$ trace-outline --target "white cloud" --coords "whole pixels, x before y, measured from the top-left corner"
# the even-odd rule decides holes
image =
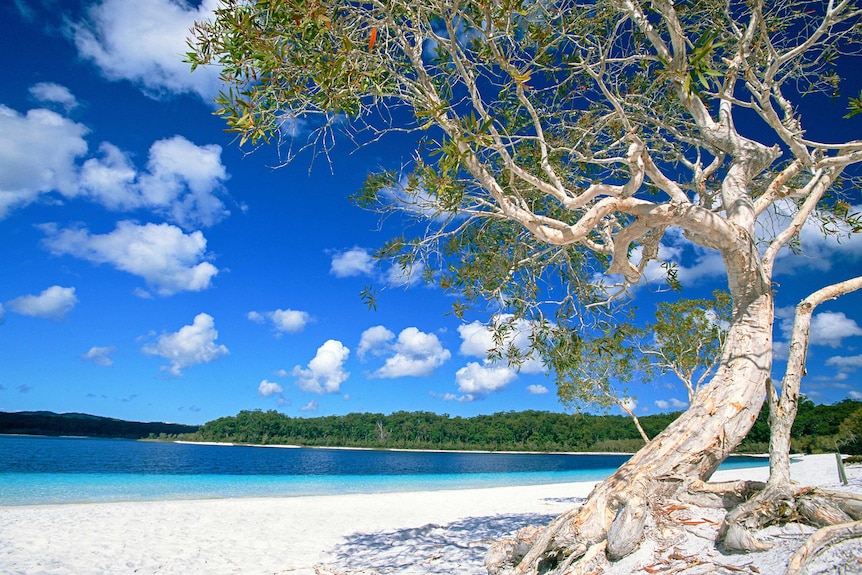
[[[302,331],[308,323],[313,320],[308,312],[289,309],[277,309],[273,311],[261,312],[252,311],[247,314],[248,319],[257,323],[271,322],[275,330],[278,334],[285,333],[296,333]]]
[[[84,138],[89,129],[47,109],[33,109],[23,115],[7,107],[0,105],[0,193],[0,219],[5,218],[11,210],[24,207],[37,201],[85,198],[114,211],[149,210],[187,229],[216,224],[230,214],[219,196],[224,192],[223,183],[229,178],[221,159],[221,147],[217,145],[198,146],[180,135],[157,141],[150,146],[146,170],[139,171],[126,153],[110,143],[104,142],[99,146],[99,156],[86,159],[79,167],[78,160],[87,155],[88,145]]]
[[[630,397],[625,397],[620,400],[624,408],[632,412],[636,410],[638,403],[634,398]]]
[[[835,348],[840,347],[844,338],[862,335],[862,329],[853,319],[849,318],[842,312],[823,312],[813,315],[810,331],[810,343],[813,345],[825,345]]]
[[[303,412],[313,413],[319,411],[319,403],[315,400],[311,400],[304,406],[300,407],[300,411]]]
[[[685,409],[689,404],[676,398],[671,398],[668,400],[657,400],[654,402],[657,407],[662,410],[666,410],[671,408],[676,409]]]
[[[307,365],[306,370],[297,365],[293,368],[292,375],[297,378],[297,384],[302,390],[320,394],[327,393],[336,393],[340,391],[340,386],[349,376],[349,372],[345,371],[344,365],[349,356],[350,350],[337,340],[327,340],[317,351],[316,355]]]
[[[87,20],[73,27],[75,45],[82,57],[93,62],[109,80],[128,80],[142,87],[147,94],[156,96],[167,93],[194,93],[209,103],[217,93],[219,85],[218,72],[215,67],[202,68],[190,73],[190,65],[182,61],[188,48],[185,42],[194,21],[211,19],[213,11],[218,4],[217,0],[204,0],[198,8],[192,8],[179,0],[139,0],[135,2],[124,0],[105,0],[89,9]]]
[[[468,394],[459,396],[455,394],[449,393],[439,395],[432,393],[431,396],[436,397],[445,401],[456,401],[462,403],[472,402],[476,397]]]
[[[542,362],[530,355],[530,346],[531,326],[529,321],[521,319],[515,320],[512,324],[512,316],[508,314],[494,317],[495,324],[499,326],[504,324],[511,328],[503,337],[501,342],[495,342],[493,330],[483,323],[476,321],[457,327],[462,340],[459,351],[462,355],[476,357],[486,361],[490,351],[500,344],[504,347],[514,346],[523,353],[527,355],[527,359],[519,367],[519,371],[526,373],[541,373],[547,370]]]
[[[43,290],[39,295],[25,295],[6,302],[5,307],[16,313],[33,317],[58,321],[62,320],[74,307],[78,301],[73,287],[63,287],[55,285]]]
[[[390,285],[396,287],[406,287],[413,286],[421,282],[425,267],[423,263],[417,261],[408,266],[402,266],[397,263],[393,264],[388,270],[385,275],[385,281]]]
[[[5,106],[0,105],[0,155],[0,219],[5,218],[12,209],[23,207],[38,200],[42,194],[55,191],[69,198],[77,194],[77,173],[76,160],[87,152],[87,144],[83,137],[89,131],[85,126],[71,121],[52,111],[43,109],[29,110],[25,116]]]
[[[378,274],[376,263],[371,253],[365,248],[355,247],[348,250],[334,253],[331,260],[330,273],[339,278],[362,276],[373,276],[391,286],[400,287],[408,287],[420,283],[425,266],[420,262],[416,262],[406,267],[394,263]]]
[[[846,264],[848,259],[857,260],[862,256],[862,234],[853,234],[849,226],[840,223],[829,225],[838,232],[825,236],[818,221],[814,217],[807,219],[798,236],[802,250],[802,254],[794,254],[788,247],[779,252],[775,265],[776,275],[785,274],[794,274],[800,271],[828,271],[837,263]],[[786,226],[790,219],[798,209],[790,199],[783,204],[779,204],[761,218],[761,225],[767,234],[772,229]],[[850,213],[858,213],[862,209],[862,205],[855,205],[850,208]]]
[[[217,145],[199,146],[179,135],[154,142],[150,148],[146,172],[138,173],[127,155],[111,143],[100,144],[101,157],[86,160],[80,171],[80,191],[92,200],[114,211],[126,211],[136,209],[150,210],[186,228],[214,225],[229,215],[219,195],[228,176],[221,159],[221,147]]]
[[[380,355],[390,349],[389,343],[395,338],[395,334],[383,326],[379,325],[364,330],[361,336],[357,351],[357,354],[360,359],[364,359],[367,353],[372,353],[376,355]]]
[[[198,364],[211,362],[229,353],[228,347],[216,343],[218,333],[214,326],[214,318],[206,313],[200,313],[194,319],[193,324],[183,326],[178,332],[160,335],[154,344],[145,345],[141,350],[148,355],[162,357],[170,362],[170,366],[162,369],[168,369],[173,376],[181,376],[181,370]]]
[[[378,340],[377,347],[364,349],[365,353],[371,351],[380,355],[391,353],[386,359],[384,365],[373,373],[372,377],[385,378],[395,378],[409,376],[428,376],[438,367],[450,359],[451,353],[443,347],[436,335],[422,332],[415,327],[408,327],[401,331],[394,343],[381,347],[385,340]]]
[[[534,395],[541,395],[549,393],[548,388],[543,385],[537,384],[532,384],[527,387],[528,393]]]
[[[331,261],[330,273],[335,276],[340,278],[367,275],[371,275],[374,270],[374,261],[369,251],[363,248],[355,247],[343,252],[339,252],[334,254]]]
[[[662,242],[659,247],[658,258],[649,262],[644,271],[644,279],[648,282],[664,282],[667,272],[660,262],[674,262],[678,280],[684,284],[688,285],[696,283],[705,278],[722,277],[726,275],[726,268],[723,260],[717,251],[708,249],[693,243],[683,235],[682,231],[676,228],[669,228],[666,232]],[[633,251],[632,260],[637,262],[641,259],[642,247],[638,246]]]
[[[840,372],[849,372],[862,368],[862,355],[857,355],[853,356],[837,356],[827,359],[825,363],[828,366],[836,367]]]
[[[277,383],[269,381],[265,379],[259,383],[258,390],[259,395],[266,397],[272,397],[270,396],[281,394],[283,391],[282,387]]]
[[[77,100],[70,90],[66,87],[59,84],[47,82],[40,82],[30,88],[30,94],[36,99],[41,102],[58,104],[63,107],[66,113],[78,106]]]
[[[481,396],[502,389],[517,377],[516,371],[506,366],[493,366],[481,365],[475,362],[470,362],[456,372],[456,380],[460,392],[472,397]]]
[[[854,391],[850,391],[848,394],[849,398],[856,400],[862,400],[862,392]]]
[[[42,227],[47,234],[45,244],[54,255],[71,255],[98,264],[107,263],[116,268],[141,277],[161,295],[169,295],[183,291],[199,291],[209,288],[213,277],[218,273],[218,269],[206,260],[206,240],[200,231],[187,234],[177,227],[167,224],[150,224],[140,225],[127,221],[120,221],[113,232],[100,235],[91,233],[86,229],[71,229],[57,230],[54,226],[48,225]]]
[[[823,345],[835,348],[841,347],[844,338],[862,335],[862,328],[852,318],[848,318],[843,312],[822,312],[814,315],[811,320],[809,335],[809,345]],[[785,341],[776,341],[774,347],[776,358],[786,359],[789,348],[789,340],[791,336],[795,317],[795,308],[791,306],[786,306],[775,309],[775,316]]]
[[[95,365],[107,367],[113,365],[113,360],[110,355],[116,352],[116,348],[112,347],[94,346],[86,353],[80,356],[82,360],[94,363]]]

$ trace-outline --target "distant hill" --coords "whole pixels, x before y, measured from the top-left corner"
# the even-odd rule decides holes
[[[0,434],[14,434],[59,436],[63,435],[114,438],[139,439],[162,434],[179,434],[196,432],[200,426],[155,422],[136,422],[79,413],[57,413],[45,411],[35,412],[0,412]]]

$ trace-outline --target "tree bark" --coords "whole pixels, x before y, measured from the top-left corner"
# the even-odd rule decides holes
[[[729,272],[731,292],[734,298],[734,313],[719,367],[713,380],[697,394],[689,409],[595,489],[581,508],[561,516],[535,538],[531,548],[523,557],[511,556],[488,566],[490,573],[502,575],[527,575],[560,573],[598,544],[606,542],[606,557],[612,560],[620,558],[636,549],[651,514],[662,503],[675,500],[699,480],[707,480],[744,437],[753,424],[762,406],[771,368],[772,349],[773,301],[769,284],[760,273],[758,255],[747,245],[725,257]]]
[[[816,497],[807,492],[796,492],[791,481],[790,470],[791,428],[796,416],[802,379],[804,375],[812,316],[816,307],[826,301],[862,288],[862,276],[821,288],[797,304],[786,370],[779,395],[772,384],[768,385],[770,412],[770,475],[765,489],[727,514],[719,530],[718,541],[729,552],[748,552],[770,548],[770,543],[757,540],[753,532],[773,522],[800,520],[808,524],[825,525],[844,522],[849,519],[847,509],[841,504],[835,504],[821,497]]]

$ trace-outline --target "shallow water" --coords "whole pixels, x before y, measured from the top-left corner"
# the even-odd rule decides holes
[[[162,443],[90,438],[67,438],[0,435],[0,505],[56,503],[318,495],[473,488],[602,480],[629,458],[625,455],[476,453],[428,452],[294,448],[284,449],[238,446]],[[723,465],[723,469],[767,464],[762,459],[734,458]]]

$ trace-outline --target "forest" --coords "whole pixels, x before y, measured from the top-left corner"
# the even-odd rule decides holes
[[[51,436],[79,436],[136,439],[146,438],[155,435],[173,435],[194,432],[199,426],[156,422],[136,422],[79,413],[65,413],[61,414],[45,411],[35,412],[0,412],[0,434],[44,435]]]
[[[253,410],[210,421],[194,432],[177,437],[184,440],[260,444],[276,444],[378,448],[513,451],[564,451],[633,452],[644,444],[630,417],[619,415],[598,415],[532,411],[511,411],[465,418],[426,412],[365,413],[309,418],[293,418],[274,410]],[[817,405],[803,397],[792,432],[793,449],[798,452],[829,452],[837,449],[850,454],[862,454],[862,402],[847,399],[833,405]],[[767,453],[769,439],[768,410],[764,408],[746,439],[737,449],[738,453]],[[654,437],[679,416],[678,412],[645,416],[639,419],[649,437]]]

